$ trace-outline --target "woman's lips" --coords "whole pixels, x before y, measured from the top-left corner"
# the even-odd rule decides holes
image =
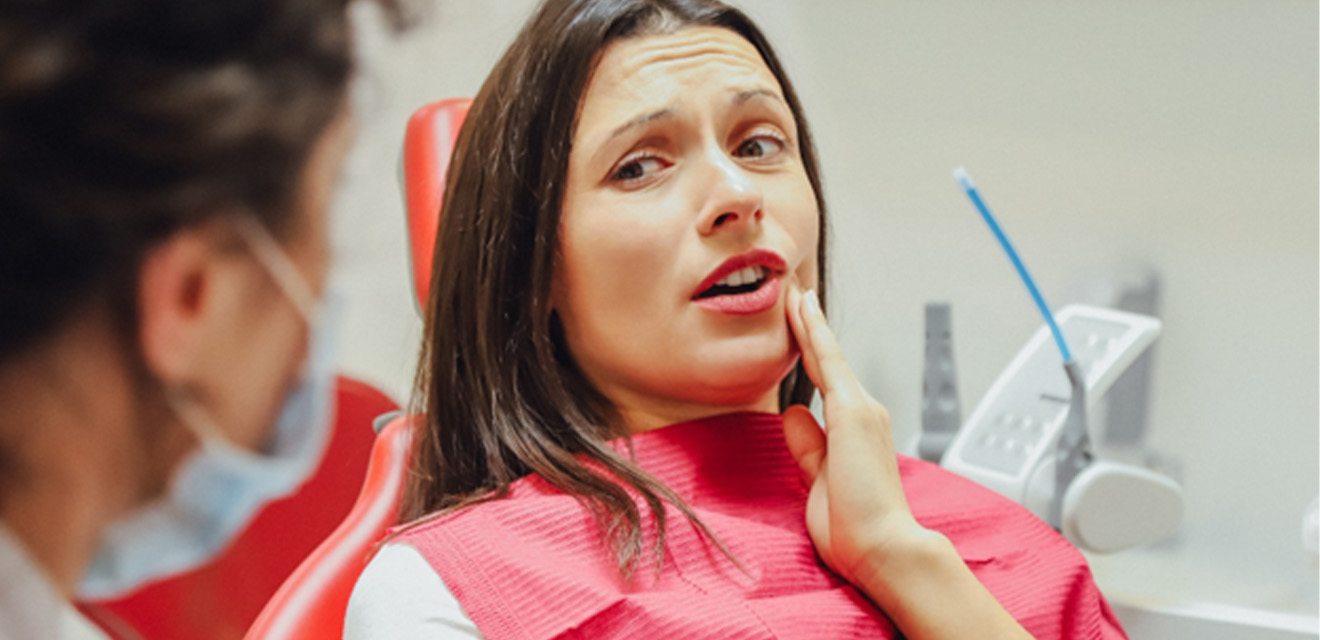
[[[711,288],[727,276],[735,272],[748,267],[764,267],[769,276],[785,273],[787,267],[786,262],[778,253],[768,249],[754,249],[743,254],[731,257],[723,262],[707,275],[697,287],[693,293],[693,299],[701,298]]]
[[[781,279],[779,275],[772,273],[766,279],[757,289],[743,293],[719,295],[697,299],[693,302],[701,307],[709,310],[732,315],[752,315],[764,312],[774,307],[778,301],[781,291]]]

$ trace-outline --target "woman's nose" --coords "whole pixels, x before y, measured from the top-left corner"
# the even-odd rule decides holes
[[[720,231],[729,232],[738,229],[748,228],[762,219],[764,200],[760,187],[752,177],[731,158],[721,153],[718,157],[712,158],[705,170],[710,177],[707,188],[708,197],[700,221],[700,229],[703,235],[710,235]]]

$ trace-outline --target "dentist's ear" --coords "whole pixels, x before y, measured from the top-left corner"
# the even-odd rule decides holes
[[[206,362],[206,352],[215,348],[211,342],[232,331],[233,312],[242,306],[244,288],[239,285],[250,269],[232,248],[234,240],[216,225],[203,225],[177,231],[147,251],[138,269],[136,301],[136,336],[144,363],[152,375],[166,383],[190,380]]]

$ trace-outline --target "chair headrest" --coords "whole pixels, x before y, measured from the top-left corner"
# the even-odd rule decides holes
[[[414,289],[419,309],[425,308],[429,293],[435,243],[441,217],[441,208],[445,190],[446,176],[457,137],[464,119],[472,102],[470,98],[450,98],[428,104],[417,110],[408,121],[404,144],[404,182]]]

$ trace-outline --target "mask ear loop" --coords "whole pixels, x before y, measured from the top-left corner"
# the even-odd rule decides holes
[[[237,226],[238,230],[250,247],[254,255],[268,272],[276,284],[286,295],[310,326],[315,313],[317,299],[305,277],[265,226],[249,214],[238,217]]]
[[[209,413],[199,406],[184,393],[175,389],[165,389],[164,396],[166,402],[178,417],[181,423],[196,437],[203,448],[212,447],[219,443],[227,443],[226,439],[216,422]]]
[[[303,275],[263,224],[250,215],[237,216],[237,229],[249,246],[253,254],[304,319],[311,324],[317,302],[315,296]],[[229,443],[223,431],[209,413],[190,398],[188,394],[178,389],[165,389],[164,399],[187,429],[199,440],[204,448]]]

